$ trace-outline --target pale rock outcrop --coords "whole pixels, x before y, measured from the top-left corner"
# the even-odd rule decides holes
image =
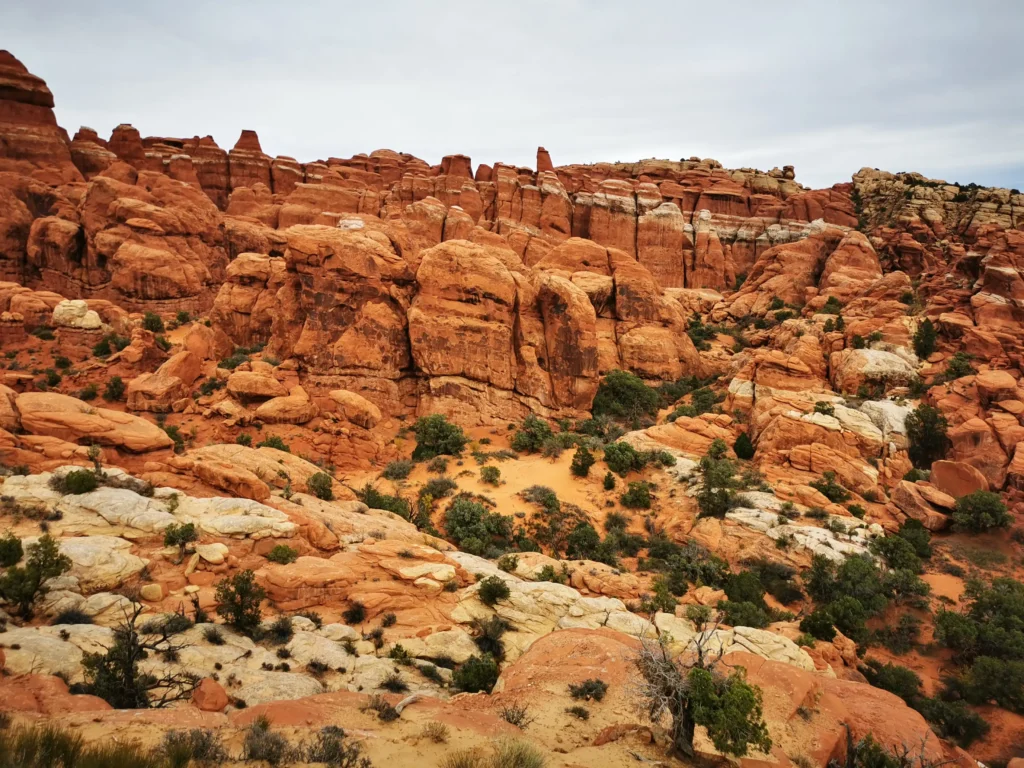
[[[841,392],[856,393],[862,385],[879,385],[887,389],[896,386],[905,386],[917,379],[916,369],[905,357],[886,351],[874,349],[848,349],[832,353],[830,358],[831,380],[836,389]]]
[[[57,327],[62,327],[92,331],[99,331],[103,324],[99,315],[96,311],[89,309],[87,302],[82,300],[64,300],[54,307],[52,317],[52,324]]]

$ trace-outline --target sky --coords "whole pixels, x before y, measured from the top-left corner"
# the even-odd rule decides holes
[[[468,154],[475,163],[500,161],[533,167],[538,144],[547,147],[555,165],[650,158],[712,157],[728,168],[795,165],[797,181],[816,188],[848,180],[861,166],[920,172],[935,179],[1024,188],[1024,3],[1017,0],[854,0],[694,2],[650,0],[397,0],[353,3],[346,0],[264,0],[201,2],[6,0],[0,8],[0,42],[53,90],[58,122],[72,134],[83,124],[106,138],[117,123],[130,122],[144,135],[187,137],[211,134],[222,147],[231,148],[243,127],[257,130],[264,152],[310,161],[390,148],[437,163],[444,154]]]

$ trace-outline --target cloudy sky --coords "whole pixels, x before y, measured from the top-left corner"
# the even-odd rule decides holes
[[[547,146],[556,164],[662,157],[714,157],[728,167],[796,165],[798,181],[817,187],[843,181],[862,166],[918,171],[941,179],[1024,188],[1024,56],[1020,56],[1024,1],[821,0],[701,2],[646,0],[393,0],[377,3],[318,0],[215,2],[8,0],[0,13],[1,41],[54,91],[58,121],[71,132],[85,124],[106,137],[119,122],[132,122],[145,135],[186,136],[212,134],[220,145],[230,149],[242,128],[257,129],[264,151],[309,160],[391,148],[437,163],[442,155],[462,152],[478,162],[504,161],[533,166],[537,145]]]

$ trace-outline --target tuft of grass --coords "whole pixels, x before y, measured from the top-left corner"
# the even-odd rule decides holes
[[[85,745],[80,735],[69,733],[54,725],[0,729],[0,768],[165,768],[166,764],[162,756],[142,749],[137,743],[92,745]]]
[[[499,715],[508,723],[520,729],[524,729],[534,722],[534,718],[530,716],[528,706],[519,702],[513,702],[503,705],[499,710]]]
[[[421,732],[421,736],[435,743],[447,743],[450,736],[450,729],[443,723],[436,721],[432,721],[424,726]]]
[[[204,629],[203,634],[205,640],[213,645],[219,646],[225,644],[225,640],[222,632],[220,628],[215,626],[209,626]]]
[[[271,720],[265,715],[260,715],[249,725],[244,738],[242,759],[246,761],[264,761],[273,767],[287,764],[297,757],[297,751],[292,747],[284,736],[271,731]]]
[[[502,739],[495,746],[490,762],[489,768],[545,768],[546,760],[536,748],[526,742],[515,739]]]
[[[404,693],[409,691],[409,687],[397,670],[392,670],[381,682],[378,687],[391,693]]]
[[[381,473],[384,478],[391,480],[400,480],[408,477],[415,465],[413,461],[406,459],[391,461]]]
[[[158,751],[165,756],[171,768],[186,768],[190,766],[213,766],[227,761],[229,757],[218,735],[212,731],[197,728],[189,731],[172,730],[166,733]]]

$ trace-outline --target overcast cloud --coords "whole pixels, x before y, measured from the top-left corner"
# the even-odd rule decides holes
[[[501,161],[534,166],[536,146],[546,146],[556,164],[662,157],[715,157],[727,167],[796,165],[797,180],[816,188],[847,180],[861,166],[920,171],[932,177],[1024,188],[1024,1],[899,1],[693,2],[650,0],[513,0],[498,2],[450,0],[198,2],[7,0],[0,9],[0,47],[6,47],[47,82],[55,96],[58,121],[71,133],[84,124],[106,137],[118,122],[131,122],[145,135],[181,136],[212,134],[222,147],[231,148],[243,127],[258,131],[264,151],[306,161],[388,148],[412,153],[434,164],[445,154],[466,153],[476,163]]]

